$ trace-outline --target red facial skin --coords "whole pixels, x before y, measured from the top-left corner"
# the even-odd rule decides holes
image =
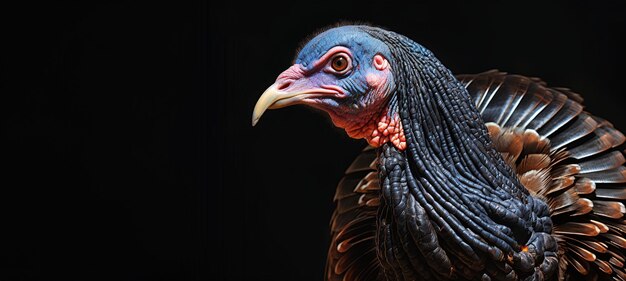
[[[333,72],[328,66],[329,60],[339,53],[344,53],[350,55],[350,51],[344,47],[334,47],[313,64],[311,70],[306,71],[301,65],[295,64],[279,75],[276,82],[280,91],[291,92],[297,91],[305,93],[296,100],[290,100],[288,105],[297,104],[305,104],[326,111],[330,116],[335,126],[343,128],[350,137],[357,139],[364,138],[372,147],[378,147],[390,141],[398,150],[406,150],[406,141],[400,120],[397,113],[390,116],[386,103],[387,80],[390,75],[390,66],[386,58],[378,54],[371,60],[375,70],[366,74],[366,82],[370,89],[369,96],[370,102],[355,115],[344,109],[330,106],[320,101],[324,98],[330,98],[341,99],[347,97],[344,91],[340,86],[321,83],[314,83],[307,77],[309,73],[320,71]],[[282,106],[280,100],[277,105]]]

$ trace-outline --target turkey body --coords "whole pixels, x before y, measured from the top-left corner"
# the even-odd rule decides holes
[[[626,246],[623,202],[626,197],[626,168],[622,165],[626,162],[621,146],[626,138],[610,123],[583,110],[581,97],[567,89],[549,87],[538,79],[492,71],[479,74],[457,76],[467,89],[487,128],[496,148],[530,194],[547,204],[553,225],[552,235],[558,244],[556,255],[541,258],[555,259],[559,267],[552,276],[530,275],[531,280],[626,280],[623,250]],[[386,153],[385,149],[368,146],[354,161],[338,185],[334,200],[338,203],[331,222],[332,241],[329,248],[326,275],[326,280],[392,280],[385,271],[393,271],[381,262],[381,249],[390,248],[395,259],[405,259],[407,267],[412,267],[412,263],[428,263],[416,253],[412,258],[409,252],[402,253],[404,247],[391,238],[380,233],[383,218],[394,212],[399,212],[384,202],[381,186],[379,155]],[[520,280],[520,269],[514,267],[507,256],[502,262],[480,263],[470,270],[459,268],[447,276],[437,275],[426,268],[423,276],[412,276],[416,280],[446,280]],[[441,225],[434,225],[439,230],[424,234],[420,239],[435,241],[438,232],[446,228]],[[460,259],[452,259],[451,266],[465,265]],[[393,280],[408,280],[412,277],[399,274]],[[523,245],[528,253],[538,250]],[[460,218],[460,224],[465,225],[471,223]],[[403,262],[399,262],[398,271],[402,272]],[[467,274],[458,274],[459,270],[466,270]],[[454,248],[442,247],[444,252]],[[437,243],[446,244],[441,238]]]
[[[258,100],[253,112],[252,125],[256,124],[264,111],[296,104],[304,104],[328,113],[335,125],[344,129],[351,138],[364,139],[370,144],[347,170],[336,191],[336,208],[331,220],[332,243],[329,247],[325,280],[626,280],[624,269],[626,241],[625,235],[626,161],[621,147],[626,138],[607,121],[584,110],[581,96],[565,88],[552,88],[539,79],[493,71],[472,75],[454,75],[426,48],[406,37],[391,31],[365,25],[349,25],[328,29],[308,41],[300,51],[293,65],[283,72]]]

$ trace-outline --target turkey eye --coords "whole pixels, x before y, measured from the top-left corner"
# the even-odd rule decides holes
[[[332,59],[331,66],[335,71],[340,72],[346,70],[349,64],[348,58],[347,58],[343,55],[338,55]]]

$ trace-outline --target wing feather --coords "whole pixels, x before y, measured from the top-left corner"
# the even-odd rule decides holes
[[[325,280],[334,281],[378,280],[380,271],[375,249],[376,215],[380,190],[376,168],[377,157],[374,148],[367,146],[356,158],[346,171],[344,176],[337,187],[334,199],[337,204],[331,220],[331,243],[329,247],[326,266]]]
[[[536,78],[531,78],[494,71],[473,75],[462,75],[462,82],[473,81],[465,85],[481,113],[496,147],[518,174],[519,179],[533,195],[543,198],[549,205],[554,226],[554,233],[560,240],[559,245],[562,250],[560,279],[569,274],[568,280],[626,280],[624,272],[626,241],[626,223],[624,219],[626,194],[626,158],[620,146],[626,141],[626,137],[608,121],[584,111],[581,96],[566,88],[549,88],[546,83]],[[523,149],[517,154],[517,144],[513,140],[521,139]]]

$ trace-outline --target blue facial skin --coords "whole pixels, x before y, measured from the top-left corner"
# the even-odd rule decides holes
[[[380,72],[373,65],[374,56],[379,54],[391,61],[391,52],[386,44],[370,35],[356,26],[342,26],[325,31],[318,35],[307,43],[298,54],[295,63],[301,65],[307,73],[307,79],[317,85],[335,85],[341,87],[348,96],[344,99],[324,99],[319,102],[336,110],[340,109],[344,113],[356,113],[373,102],[374,97],[367,94],[372,91],[366,80],[367,73]],[[331,48],[341,46],[348,48],[352,54],[352,70],[342,75],[330,73],[321,70],[312,70],[313,65]],[[393,77],[387,77],[386,93],[393,87]]]

